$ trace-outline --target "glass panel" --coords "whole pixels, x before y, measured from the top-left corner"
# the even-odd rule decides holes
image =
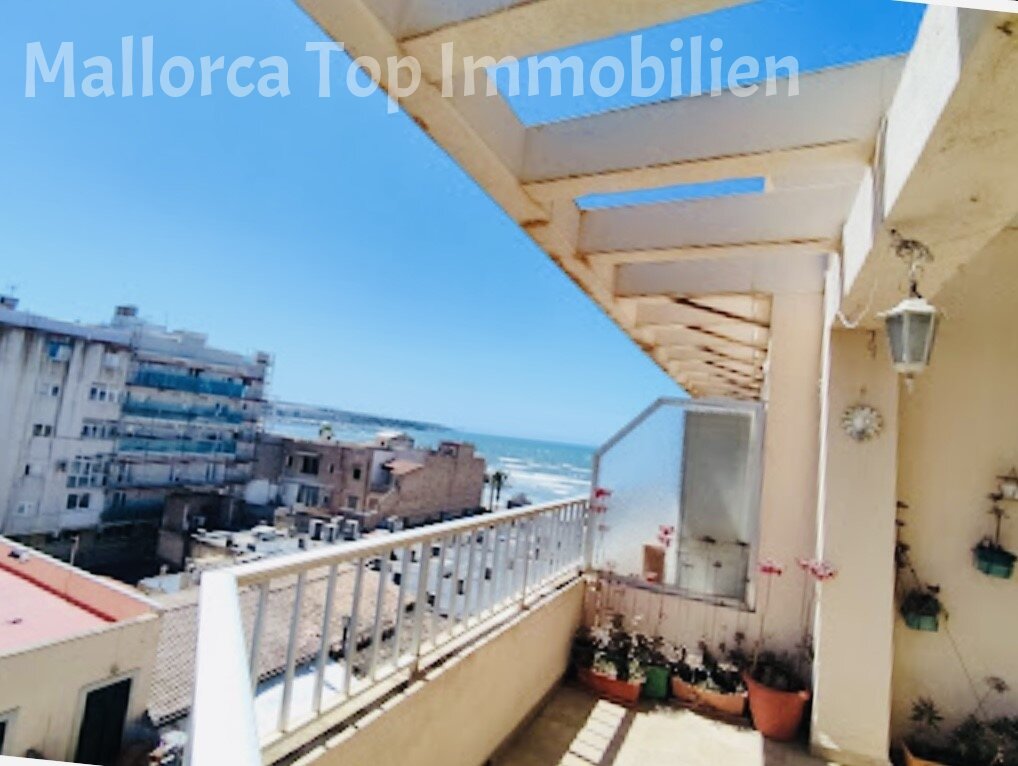
[[[908,324],[907,345],[908,361],[927,364],[933,328],[934,315],[915,313],[910,315]]]
[[[654,405],[598,452],[596,486],[610,491],[605,512],[597,517],[594,546],[594,566],[621,576],[699,596],[745,600],[749,566],[755,545],[759,495],[762,406],[748,403],[704,404],[688,400],[668,399]]]

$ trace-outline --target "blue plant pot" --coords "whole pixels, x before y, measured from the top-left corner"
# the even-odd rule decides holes
[[[902,615],[907,626],[914,630],[928,632],[937,632],[939,629],[939,621],[937,615],[925,615],[913,613],[903,612]]]
[[[1013,575],[1015,564],[1015,556],[1007,551],[982,548],[977,547],[974,551],[974,563],[977,569],[988,576],[1003,579],[1010,579]]]

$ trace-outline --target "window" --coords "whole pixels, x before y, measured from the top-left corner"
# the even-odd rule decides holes
[[[33,436],[50,437],[53,432],[52,426],[47,424],[34,424],[32,431]]]
[[[347,507],[354,510],[357,510],[359,505],[359,497],[355,495],[350,495],[347,499]]]
[[[40,396],[51,397],[59,397],[61,389],[59,385],[49,381],[41,381],[38,385],[37,391]]]
[[[24,468],[24,472],[23,475],[26,476],[30,476],[32,473],[31,465],[30,464],[26,464]]]
[[[116,390],[105,384],[97,383],[90,386],[89,399],[93,401],[116,403],[120,399],[120,395]]]
[[[65,362],[69,360],[71,353],[71,347],[70,343],[63,341],[54,341],[49,342],[47,348],[47,355],[50,360],[57,362]]]
[[[319,474],[320,457],[316,455],[302,455],[301,460],[300,473],[304,474],[315,475]]]
[[[98,456],[84,457],[78,457],[69,463],[68,469],[68,476],[66,482],[67,488],[84,487],[98,487],[106,485],[109,466],[109,461]]]
[[[85,420],[82,425],[81,437],[85,439],[104,439],[113,438],[118,435],[118,427],[116,422],[110,421],[105,421]]]
[[[357,481],[361,480],[362,474],[362,466],[355,466],[352,472],[352,476],[353,480]]]
[[[289,454],[286,458],[286,467],[291,468],[293,467],[293,456]]]
[[[301,485],[298,491],[297,502],[307,506],[319,506],[319,488],[314,486],[306,485]]]
[[[32,515],[34,508],[34,503],[27,501],[23,501],[18,504],[16,508],[15,515],[24,516]],[[0,753],[2,753],[2,747],[0,747]]]
[[[72,493],[67,495],[66,508],[69,510],[81,510],[88,509],[90,504],[90,493]]]
[[[329,463],[328,470],[329,474],[334,474],[334,471],[335,467],[333,463]]]

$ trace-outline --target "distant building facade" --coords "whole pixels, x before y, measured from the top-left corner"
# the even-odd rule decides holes
[[[372,444],[349,444],[328,439],[306,440],[262,434],[259,440],[254,480],[248,485],[248,502],[281,505],[299,509],[319,509],[320,515],[337,516],[357,521],[362,530],[368,531],[395,521],[409,526],[470,514],[480,509],[484,485],[485,463],[468,443],[443,442],[437,449],[418,448],[406,433],[381,433]]]
[[[27,540],[50,539],[112,525],[157,524],[167,495],[176,488],[233,486],[238,490],[252,477],[256,435],[264,404],[265,382],[270,363],[268,354],[246,356],[209,347],[204,336],[186,332],[173,332],[140,320],[134,307],[119,307],[111,325],[92,326],[59,321],[20,311],[14,298],[0,298],[0,442],[0,532]]]

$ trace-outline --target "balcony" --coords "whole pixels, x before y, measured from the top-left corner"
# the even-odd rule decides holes
[[[484,762],[558,682],[567,665],[572,634],[580,622],[583,594],[581,574],[588,526],[587,501],[577,500],[451,522],[205,574],[201,586],[192,724],[191,764],[260,763],[301,755],[303,761],[369,763],[380,759],[371,753],[420,750],[419,763]],[[424,749],[412,744],[425,726],[435,732]]]
[[[236,424],[243,423],[248,413],[213,407],[187,406],[164,402],[156,402],[128,399],[123,405],[123,414],[128,415],[190,422],[197,420],[203,420]]]
[[[117,445],[117,451],[122,453],[169,454],[186,455],[190,454],[211,455],[215,454],[226,455],[237,454],[237,443],[231,440],[213,441],[195,441],[183,439],[166,439],[135,437],[125,437],[118,440]]]
[[[162,372],[151,370],[139,370],[127,382],[131,385],[166,390],[173,390],[238,398],[244,396],[245,386],[241,383],[208,379],[175,373]]]

